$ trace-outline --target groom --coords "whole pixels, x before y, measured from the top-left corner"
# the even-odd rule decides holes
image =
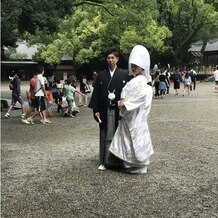
[[[92,96],[89,105],[90,108],[93,109],[94,117],[97,122],[99,122],[100,132],[100,164],[98,168],[100,170],[105,170],[106,168],[117,167],[122,167],[122,161],[121,161],[108,151],[111,142],[114,134],[118,125],[119,117],[119,109],[117,103],[119,99],[120,101],[120,96],[122,89],[125,85],[130,79],[130,78],[127,72],[118,68],[117,63],[119,60],[119,53],[117,49],[111,47],[106,53],[106,59],[108,67],[102,72],[100,72],[97,78]]]

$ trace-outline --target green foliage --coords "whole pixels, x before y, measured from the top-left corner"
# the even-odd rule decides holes
[[[75,10],[74,16],[73,16],[63,21],[60,27],[60,32],[57,37],[52,43],[48,45],[46,51],[42,52],[42,56],[46,61],[48,63],[52,64],[59,63],[64,54],[69,55],[72,59],[76,61],[78,65],[86,63],[91,59],[98,56],[100,51],[99,49],[102,43],[101,34],[104,34],[107,25],[101,22],[101,16],[98,12],[95,16],[81,9]]]
[[[15,46],[15,44],[17,40],[19,37],[18,27],[17,22],[18,24],[18,18],[22,11],[21,7],[22,1],[12,0],[8,1],[6,0],[2,0],[1,5],[1,48],[4,46]]]
[[[59,23],[66,15],[71,14],[73,4],[72,0],[64,0],[66,1],[58,0],[31,0],[33,1],[25,0],[2,0],[1,5],[2,12],[1,27],[1,50],[4,51],[3,46],[15,46],[16,41],[20,38],[25,39],[32,40],[33,43],[44,43],[53,41],[50,36],[51,35],[58,31]],[[4,52],[3,51],[2,55],[4,59]]]
[[[186,60],[186,56],[189,48],[192,43],[199,40],[206,38],[208,39],[217,37],[218,16],[217,7],[217,1],[212,1],[194,0],[190,1],[186,0],[159,0],[158,5],[160,13],[160,18],[159,22],[165,24],[169,28],[173,35],[170,41],[168,41],[168,45],[172,47],[174,51],[176,58],[180,60]]]
[[[135,44],[143,44],[151,50],[156,50],[161,51],[166,50],[165,43],[164,43],[167,38],[171,37],[171,33],[166,26],[159,26],[157,22],[153,18],[157,18],[158,11],[156,9],[156,1],[151,1],[147,2],[140,0],[133,1],[130,5],[128,1],[124,1],[121,5],[120,1],[113,1],[113,3],[104,3],[103,7],[86,5],[75,9],[72,16],[65,19],[60,26],[60,31],[55,41],[46,48],[42,55],[47,63],[55,63],[59,62],[58,58],[67,53],[74,59],[78,65],[89,62],[91,59],[99,57],[108,47],[114,46],[120,49],[127,57],[132,48]],[[93,13],[93,11],[98,11],[97,13]],[[53,54],[54,58],[50,58]],[[54,47],[58,48],[55,51]],[[57,44],[57,39],[59,43]]]
[[[130,54],[131,48],[137,44],[139,44],[143,45],[152,51],[157,51],[162,52],[160,51],[165,51],[167,48],[164,43],[166,39],[172,36],[172,35],[168,28],[164,26],[163,27],[159,27],[156,22],[153,19],[151,22],[147,24],[146,28],[142,29],[138,31],[132,27],[128,27],[126,31],[124,31],[123,35],[120,42],[121,46],[121,50],[126,54]]]
[[[50,32],[54,32],[58,30],[59,21],[60,19],[65,17],[66,15],[71,13],[72,4],[72,0],[64,0],[66,1],[58,0],[36,0],[31,1],[27,0],[23,0],[22,11],[19,17],[19,29],[21,33],[28,32],[34,34],[36,30],[45,30]]]
[[[60,0],[35,0],[31,1],[25,0],[2,0],[2,45],[13,45],[20,34],[31,44],[43,43],[45,45],[35,57],[40,60],[43,59],[50,64],[55,64],[60,63],[61,59],[64,55],[70,56],[76,66],[87,63],[93,59],[97,59],[103,56],[102,54],[111,46],[117,47],[123,54],[127,58],[133,46],[139,44],[145,45],[153,56],[163,58],[165,53],[166,58],[174,56],[172,59],[185,60],[189,48],[192,43],[199,40],[203,40],[204,44],[211,39],[218,38],[218,4],[217,0],[152,0],[147,1],[143,0],[74,0],[68,0],[64,1]]]

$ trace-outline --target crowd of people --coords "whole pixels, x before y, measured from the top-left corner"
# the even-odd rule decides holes
[[[160,69],[155,72],[152,84],[154,88],[154,98],[157,99],[161,99],[163,98],[170,93],[169,91],[172,85],[176,96],[179,95],[179,91],[181,88],[181,84],[183,84],[182,95],[185,96],[187,92],[187,95],[190,95],[190,91],[195,90],[196,88],[196,80],[197,74],[195,70],[191,68],[190,69],[184,68],[186,69],[181,70],[177,67],[174,68],[176,69],[171,72],[170,73],[170,69],[166,68]]]
[[[23,123],[28,124],[34,124],[34,120],[38,115],[42,124],[51,124],[51,120],[46,117],[52,117],[54,114],[54,110],[56,107],[56,115],[62,115],[66,117],[76,117],[76,114],[80,112],[79,107],[88,105],[88,101],[89,93],[91,93],[91,86],[88,82],[86,76],[82,77],[80,82],[74,75],[69,77],[67,80],[63,81],[53,79],[49,80],[44,76],[45,70],[43,66],[39,66],[37,72],[34,72],[33,76],[29,82],[29,89],[26,93],[26,97],[28,102],[29,107],[25,112],[24,105],[24,99],[21,92],[21,82],[20,78],[23,72],[19,71],[10,75],[10,80],[9,87],[12,92],[11,98],[12,97],[11,103],[5,116],[9,120],[11,111],[15,106],[17,102],[20,103],[22,111],[21,119]],[[74,97],[77,92],[79,96],[79,101],[77,104]]]
[[[160,69],[156,65],[153,79],[150,73],[150,56],[148,51],[144,46],[136,45],[132,50],[129,57],[129,67],[128,71],[120,69],[116,66],[119,60],[119,53],[117,49],[112,48],[107,51],[106,56],[107,66],[105,70],[99,73],[93,72],[93,79],[92,88],[84,74],[79,82],[76,77],[72,76],[63,82],[52,80],[50,81],[44,76],[45,70],[43,66],[39,66],[37,71],[29,82],[29,90],[26,92],[29,105],[29,109],[24,112],[24,101],[21,91],[21,84],[20,77],[22,72],[19,71],[10,78],[11,80],[9,86],[12,92],[12,100],[5,117],[9,119],[11,110],[18,101],[21,105],[21,109],[22,113],[21,118],[23,123],[28,124],[34,124],[35,117],[39,116],[42,124],[51,124],[51,120],[47,118],[53,116],[53,102],[57,109],[56,114],[71,118],[76,116],[81,106],[87,106],[93,110],[93,117],[99,124],[100,137],[99,142],[100,154],[98,170],[115,169],[120,169],[132,174],[146,174],[147,172],[150,159],[154,152],[147,121],[149,116],[153,99],[161,99],[170,94],[171,83],[173,84],[174,94],[178,96],[181,83],[183,83],[183,89],[182,96],[189,95],[191,91],[196,89],[196,78],[197,74],[195,70],[186,68],[181,71],[177,66],[172,73],[168,67]],[[214,78],[216,83],[215,92],[218,92],[218,67],[214,74]],[[77,103],[75,97],[76,92],[80,98]],[[89,96],[92,97],[88,103]]]

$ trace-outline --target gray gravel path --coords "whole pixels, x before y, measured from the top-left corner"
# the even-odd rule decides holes
[[[81,107],[81,113],[74,119],[55,116],[51,118],[52,125],[41,125],[38,119],[35,125],[26,125],[21,123],[20,116],[20,110],[16,110],[11,113],[12,119],[4,119],[4,111],[1,115],[1,217],[41,218],[47,217],[68,218],[112,217],[133,218],[166,218],[177,217],[186,218],[190,217],[211,218],[218,217],[217,212],[217,153],[218,131],[218,95],[213,92],[214,83],[209,82],[197,83],[197,90],[191,92],[190,96],[182,97],[182,95],[174,96],[174,92],[162,99],[154,99],[150,116],[149,124],[155,152],[150,165],[148,175],[130,175],[125,173],[108,170],[103,172],[97,171],[98,161],[98,125],[92,118],[92,111],[86,107]],[[7,85],[2,83],[1,90],[2,99],[10,97]],[[23,90],[28,87],[24,85]]]

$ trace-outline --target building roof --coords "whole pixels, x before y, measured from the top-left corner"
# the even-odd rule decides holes
[[[28,60],[32,60],[32,58],[37,51],[38,53],[38,49],[42,46],[43,46],[43,44],[35,45],[31,45],[31,46],[25,41],[19,41],[15,44],[17,45],[16,49],[17,53],[26,55],[27,57],[24,59]],[[66,54],[62,58],[62,60],[73,60],[73,58]]]
[[[16,65],[23,64],[21,65],[25,64],[23,65],[28,64],[37,64],[37,62],[29,61],[1,61],[1,64],[5,64],[14,65],[12,64]]]
[[[25,59],[32,60],[33,55],[37,52],[40,46],[36,45],[30,45],[32,46],[28,45],[29,44],[25,41],[20,41],[16,43],[17,47],[16,48],[17,53],[23,54],[27,55],[27,58]]]
[[[218,51],[218,39],[211,41],[207,43],[205,50],[206,52],[213,51]],[[203,42],[202,41],[198,41],[198,42],[192,44],[191,49],[190,47],[189,52],[200,52],[202,48],[203,44]]]

